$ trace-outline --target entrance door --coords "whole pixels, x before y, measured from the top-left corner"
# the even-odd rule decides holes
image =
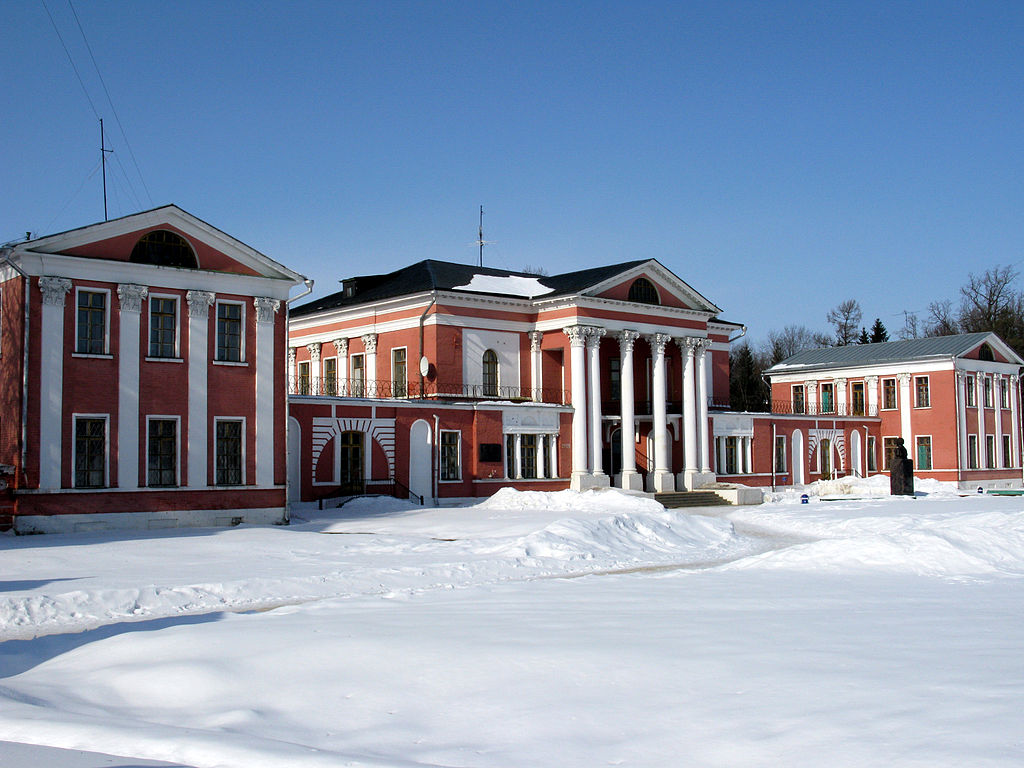
[[[621,473],[623,464],[622,455],[622,429],[616,429],[611,433],[610,444],[606,454],[606,465],[608,469],[609,476],[613,477]]]
[[[833,471],[832,456],[832,447],[830,439],[821,439],[819,444],[821,471],[821,475],[823,479],[831,479]]]
[[[344,494],[364,494],[364,433],[357,431],[347,431],[341,433],[338,440],[340,463],[340,485],[339,490]]]
[[[409,466],[409,476],[408,485],[410,492],[422,498],[424,502],[433,498],[432,485],[432,459],[431,428],[427,421],[421,420],[416,421],[410,429]]]

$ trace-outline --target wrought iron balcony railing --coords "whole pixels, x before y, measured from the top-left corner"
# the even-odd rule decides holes
[[[714,410],[737,411],[744,411],[758,413],[769,413],[783,415],[805,415],[813,417],[876,417],[878,413],[877,406],[870,406],[859,404],[812,404],[790,401],[774,400],[770,402],[743,404],[747,407],[736,407],[732,404],[718,401],[713,402],[710,407]]]
[[[564,404],[569,402],[569,393],[565,390],[553,388],[537,388],[475,384],[448,383],[433,381],[402,381],[289,377],[289,394],[382,399],[421,399],[436,398],[485,400],[532,401],[548,403]]]

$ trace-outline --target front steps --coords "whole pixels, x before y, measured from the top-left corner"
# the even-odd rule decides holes
[[[673,509],[693,507],[716,506],[731,506],[730,502],[713,491],[692,490],[694,491],[670,492],[657,492],[652,497],[667,509]]]

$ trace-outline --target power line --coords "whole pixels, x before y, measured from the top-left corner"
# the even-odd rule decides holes
[[[101,119],[93,101],[92,100],[76,65],[65,42],[45,1],[46,0],[40,0],[50,20],[56,34],[75,73],[77,78],[94,114],[98,120]]]
[[[147,197],[152,205],[152,199],[125,131],[114,106],[111,97],[94,56],[92,50],[71,0],[67,1],[86,46],[112,112],[114,116],[134,166]],[[126,176],[126,180],[131,188],[131,183]]]

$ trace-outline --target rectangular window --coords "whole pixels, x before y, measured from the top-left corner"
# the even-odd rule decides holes
[[[834,385],[830,383],[821,384],[820,394],[821,400],[821,413],[825,414],[834,413],[835,409],[834,392]]]
[[[327,358],[323,360],[323,394],[332,396],[337,395],[338,391],[337,368],[337,358]]]
[[[967,407],[976,407],[976,380],[973,374],[965,377],[965,399]]]
[[[106,486],[107,420],[101,417],[75,417],[75,465],[74,484],[76,488],[101,488]]]
[[[739,470],[739,462],[738,437],[726,437],[725,454],[725,470],[726,474],[738,474]]]
[[[1004,468],[1010,468],[1013,466],[1012,443],[1010,435],[1002,435],[1003,465]]]
[[[985,450],[986,468],[994,469],[996,465],[995,458],[995,435],[986,435]]]
[[[216,453],[215,484],[220,485],[243,485],[243,421],[237,420],[218,419],[216,423]]]
[[[893,410],[897,408],[897,383],[895,378],[882,379],[882,408],[888,410]]]
[[[80,354],[106,354],[106,306],[107,292],[102,292],[80,290],[77,294],[77,339],[76,352]]]
[[[775,472],[778,474],[786,474],[786,437],[783,435],[777,435],[775,439],[775,454],[774,458]]]
[[[364,354],[351,355],[351,390],[350,395],[354,397],[365,397],[365,377]]]
[[[405,348],[397,348],[392,350],[392,392],[394,397],[407,397],[408,393],[407,365]]]
[[[918,436],[916,439],[916,468],[920,470],[932,470],[932,448],[930,436]]]
[[[852,415],[857,416],[862,416],[865,412],[865,386],[863,382],[856,382],[851,385],[851,395]]]
[[[621,402],[621,359],[614,357],[609,359],[610,369],[609,368],[610,392],[612,402]]]
[[[1008,383],[1005,378],[999,378],[1000,406],[1003,409],[1009,409],[1009,392]]]
[[[516,476],[515,467],[515,436],[510,434],[506,436],[505,457],[506,455],[506,477],[513,480]]]
[[[456,481],[461,479],[460,440],[460,431],[440,431],[440,438],[440,480]]]
[[[150,297],[149,304],[150,311],[149,318],[150,339],[149,356],[156,358],[177,358],[177,300],[170,298]]]
[[[537,479],[537,436],[530,434],[524,434],[520,436],[521,454],[521,463],[522,477],[525,479]]]
[[[310,394],[310,362],[305,361],[297,363],[298,373],[298,377],[296,393],[300,395],[306,395]]]
[[[915,377],[915,407],[920,408],[930,407],[929,377],[925,376]]]
[[[968,436],[968,469],[979,469],[978,435],[972,434]]]
[[[984,407],[989,408],[993,408],[993,385],[992,378],[986,375],[983,380]]]
[[[877,472],[876,440],[874,436],[868,436],[866,441],[867,449],[867,470],[870,472]]]
[[[177,419],[149,419],[148,424],[147,472],[147,486],[152,487],[168,487],[178,485],[177,464]]]
[[[792,389],[792,398],[793,414],[800,414],[805,413],[806,408],[805,399],[805,389],[803,385],[794,385]]]
[[[242,330],[243,308],[240,303],[217,302],[217,347],[216,360],[228,362],[239,362],[243,361],[242,350]]]
[[[898,444],[897,443],[898,437],[883,437],[884,464],[883,469],[888,471],[891,466],[892,461],[897,455]]]

